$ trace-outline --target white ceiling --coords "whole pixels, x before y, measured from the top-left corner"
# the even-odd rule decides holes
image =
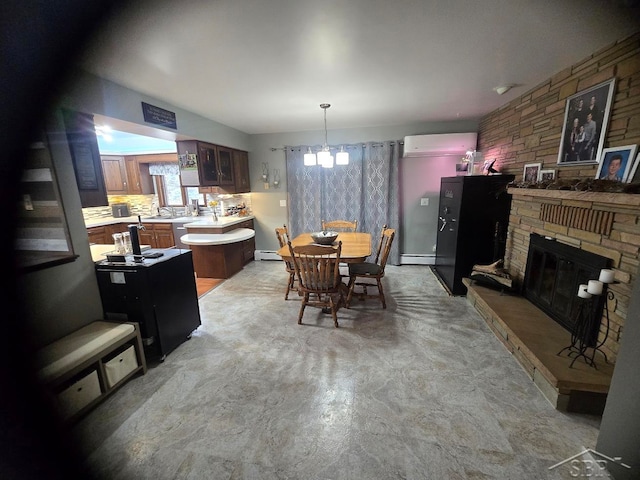
[[[477,119],[601,48],[640,29],[640,3],[636,0],[259,0],[157,1],[128,2],[136,6],[109,20],[88,47],[81,63],[84,68],[102,77],[250,134],[322,130],[323,118],[319,103],[331,103],[326,117],[329,129]],[[516,85],[501,97],[492,89],[505,84]]]

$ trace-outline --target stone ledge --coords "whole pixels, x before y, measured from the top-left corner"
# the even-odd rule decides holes
[[[497,337],[513,355],[552,405],[559,410],[602,415],[612,376],[614,365],[605,363],[604,358],[596,352],[596,369],[587,365],[579,358],[570,369],[571,359],[566,355],[556,355],[559,351],[571,343],[571,336],[569,332],[523,297],[482,286],[466,278],[462,280],[467,288],[467,299],[476,309]]]
[[[617,207],[624,206],[640,206],[640,195],[636,194],[605,192],[575,191],[567,190],[536,189],[534,188],[518,188],[510,187],[507,192],[515,198],[520,197],[539,197],[552,199],[567,200],[585,202],[591,202],[601,204],[609,204]]]

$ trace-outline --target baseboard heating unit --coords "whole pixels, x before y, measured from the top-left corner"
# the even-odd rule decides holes
[[[254,253],[254,258],[256,261],[261,260],[282,260],[282,258],[275,252],[277,251],[256,250]]]

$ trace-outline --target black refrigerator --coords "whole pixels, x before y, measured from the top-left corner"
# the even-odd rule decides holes
[[[139,323],[146,356],[163,361],[167,355],[191,336],[192,332],[201,325],[197,291],[191,250],[178,249],[146,250],[142,262],[127,261],[121,262],[103,261],[96,263],[96,271],[105,319],[131,321]],[[155,255],[162,255],[155,258],[150,258]]]
[[[445,177],[441,179],[441,187],[439,201],[439,217],[436,249],[435,274],[452,295],[466,295],[466,288],[462,282],[462,278],[469,276],[475,264],[490,264],[504,256],[511,201],[511,196],[507,192],[507,184],[514,180],[515,175],[492,175],[488,176],[467,176]]]

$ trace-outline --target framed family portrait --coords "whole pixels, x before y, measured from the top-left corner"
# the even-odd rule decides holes
[[[539,180],[542,182],[546,182],[553,181],[555,178],[555,170],[553,169],[547,169],[543,170],[540,170],[539,175]]]
[[[566,104],[560,145],[557,164],[562,165],[589,164],[597,164],[602,152],[614,93],[615,77],[607,81],[594,86],[575,94],[568,98]]]
[[[539,174],[541,170],[542,164],[540,163],[533,163],[529,164],[525,164],[523,174],[523,182],[534,183],[538,182],[539,178]]]
[[[634,162],[637,145],[629,145],[627,146],[607,148],[603,150],[596,175],[596,179],[620,181],[621,182],[630,182],[634,174],[637,167],[637,157]]]

